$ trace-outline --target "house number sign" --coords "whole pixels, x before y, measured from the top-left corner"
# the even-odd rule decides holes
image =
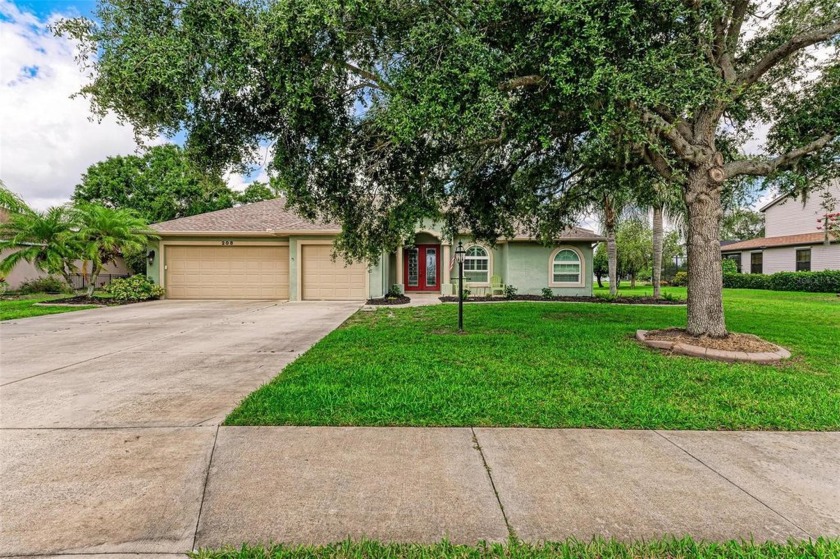
[[[221,243],[224,246],[231,246],[233,245],[233,241],[231,240],[222,240]]]

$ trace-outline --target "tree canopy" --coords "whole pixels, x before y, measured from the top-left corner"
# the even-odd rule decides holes
[[[299,0],[112,0],[100,3],[96,23],[81,19],[63,21],[58,29],[82,40],[82,59],[93,73],[83,90],[100,116],[112,110],[145,135],[187,133],[187,151],[207,169],[247,168],[268,141],[274,148],[273,168],[287,192],[290,204],[306,216],[338,221],[344,226],[337,247],[350,257],[372,257],[397,246],[420,218],[441,215],[450,231],[465,229],[491,243],[521,223],[545,240],[570,223],[593,188],[638,165],[656,173],[683,196],[688,212],[689,332],[724,336],[718,237],[722,191],[759,175],[793,190],[810,188],[840,174],[840,62],[837,57],[840,5],[834,0],[788,0],[776,3],[735,0],[656,1],[652,0],[491,0],[487,1]],[[764,155],[748,154],[744,147],[758,122],[770,126]]]
[[[164,221],[230,207],[238,200],[237,194],[229,189],[220,175],[205,172],[187,158],[182,148],[173,144],[152,147],[141,155],[114,156],[90,166],[75,189],[73,196],[75,202],[100,204],[112,208],[131,209],[150,223]]]

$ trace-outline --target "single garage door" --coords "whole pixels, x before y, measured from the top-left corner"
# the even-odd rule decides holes
[[[175,299],[288,299],[289,287],[289,252],[286,246],[170,246],[165,247],[166,287],[167,297]]]
[[[358,263],[347,266],[340,257],[333,261],[331,256],[332,250],[332,245],[302,245],[301,269],[302,296],[303,300],[361,300],[366,299],[366,280],[367,268],[364,264]]]

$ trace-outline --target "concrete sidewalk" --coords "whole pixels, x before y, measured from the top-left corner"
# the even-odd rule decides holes
[[[599,535],[628,539],[687,534],[704,539],[754,538],[760,540],[840,535],[840,433],[712,432],[435,428],[229,427],[200,426],[86,429],[7,429],[0,431],[2,521],[0,525],[0,555],[79,553],[182,553],[194,548],[264,542],[325,543],[351,537],[413,542],[503,540],[512,534],[530,541]]]

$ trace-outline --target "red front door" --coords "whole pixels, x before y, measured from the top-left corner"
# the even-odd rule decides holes
[[[415,247],[404,249],[404,283],[406,291],[440,291],[440,266],[441,254],[440,245],[416,245]]]

